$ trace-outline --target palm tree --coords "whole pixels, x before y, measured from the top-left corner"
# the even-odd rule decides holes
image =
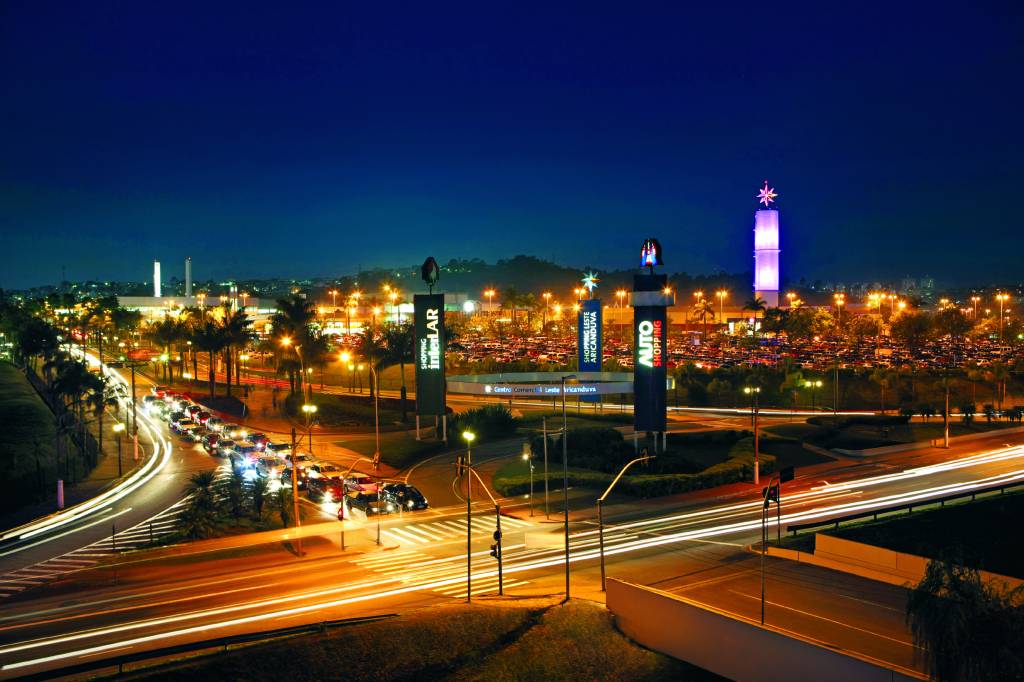
[[[413,358],[414,346],[414,331],[412,325],[395,325],[384,332],[384,344],[386,348],[386,355],[381,368],[396,365],[400,366],[401,384],[401,394],[402,422],[406,421],[407,415],[406,401],[407,397],[407,389],[404,368],[406,362],[411,362]]]
[[[289,378],[291,393],[301,390],[303,378],[297,369],[301,369],[302,361],[299,355],[300,349],[306,347],[311,335],[310,325],[314,321],[316,313],[312,302],[297,295],[277,300],[277,311],[270,319],[275,339],[275,355],[278,359],[278,371],[287,371]]]
[[[217,497],[215,491],[215,474],[211,470],[193,474],[186,485],[185,491],[189,498],[189,503],[184,512],[179,515],[177,522],[178,530],[188,537],[195,539],[207,538],[215,532],[218,519]]]
[[[170,359],[172,355],[172,346],[181,336],[181,330],[177,321],[168,317],[152,324],[148,328],[146,334],[153,344],[161,348],[168,359],[164,364],[164,376],[170,385],[173,385],[173,369]]]
[[[754,323],[754,335],[757,336],[757,321],[759,313],[764,313],[768,306],[766,301],[758,296],[755,295],[744,304],[743,309],[754,313],[755,320]]]
[[[879,385],[880,389],[881,411],[883,415],[886,413],[886,392],[893,387],[896,376],[896,372],[889,368],[881,367],[877,367],[870,376],[870,380]]]
[[[993,388],[994,398],[997,405],[997,409],[1002,413],[1002,405],[1005,395],[1006,383],[1010,376],[1010,372],[1008,366],[1002,362],[993,362],[985,373],[985,378],[993,383]]]
[[[252,336],[250,329],[251,321],[243,310],[236,310],[226,315],[220,320],[219,327],[224,343],[227,396],[231,398],[232,368],[235,363],[234,355],[238,348],[243,348],[248,343]]]
[[[703,323],[703,331],[702,344],[707,342],[707,320],[709,316],[713,319],[715,316],[714,306],[707,298],[700,298],[695,305],[693,311],[694,316]]]
[[[364,331],[359,340],[357,353],[365,359],[373,368],[374,372],[378,377],[383,364],[388,356],[387,348],[382,341],[382,337],[377,336],[373,331],[368,329]],[[376,389],[375,382],[370,381],[370,397],[372,398]]]
[[[209,353],[209,383],[210,397],[214,398],[216,394],[215,355],[222,351],[226,344],[222,328],[215,321],[205,320],[201,325],[197,327],[193,339],[194,348],[199,351]]]

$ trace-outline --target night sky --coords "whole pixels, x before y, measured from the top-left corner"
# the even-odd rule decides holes
[[[766,177],[780,194],[783,278],[861,281],[931,274],[942,284],[1019,281],[1022,239],[1024,11],[1018,3],[621,3],[568,5],[473,3],[51,3],[6,1],[0,5],[0,226],[5,254],[0,286],[10,288],[58,282],[63,264],[69,279],[148,279],[153,258],[163,260],[165,277],[182,276],[180,260],[191,254],[197,279],[345,274],[362,267],[420,262],[424,256],[500,258],[525,253],[579,266],[630,267],[647,235],[661,238],[669,271],[749,271],[756,192]]]

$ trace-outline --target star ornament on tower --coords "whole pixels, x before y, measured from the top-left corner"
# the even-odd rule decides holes
[[[599,278],[597,277],[597,273],[592,272],[588,272],[582,279],[581,281],[583,285],[592,297],[594,289],[598,286]]]
[[[757,197],[760,203],[762,203],[767,207],[773,202],[778,195],[773,188],[769,188],[767,179],[765,180],[763,188],[759,190]]]

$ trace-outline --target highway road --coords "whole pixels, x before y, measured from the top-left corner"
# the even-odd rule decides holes
[[[212,556],[119,565],[89,571],[7,602],[0,620],[0,675],[7,678],[64,665],[192,640],[335,618],[393,612],[466,597],[466,543],[463,508],[455,506],[383,522],[390,538],[380,550],[368,542],[374,524],[366,524],[362,540],[342,553],[334,535],[307,543],[308,555],[298,559],[277,544],[263,549]],[[687,594],[741,614],[750,614],[751,557],[745,547],[760,536],[761,501],[758,490],[733,488],[725,495],[704,492],[667,504],[654,501],[607,508],[605,544],[609,575]],[[945,452],[930,451],[874,462],[814,466],[783,489],[783,525],[917,500],[1024,478],[1024,446],[1019,438],[1006,448],[990,442]],[[846,575],[771,561],[768,582],[768,622],[796,630],[812,629],[817,639],[905,667],[914,666],[912,646],[900,626],[901,591],[865,584]],[[553,594],[562,590],[564,559],[560,524],[519,513],[516,523],[504,523],[504,585],[510,595]],[[571,565],[574,595],[599,599],[598,532],[591,516],[576,513],[571,528]],[[473,595],[494,595],[498,582],[496,562],[488,554],[495,517],[486,504],[478,504],[474,515],[472,550]]]
[[[117,550],[141,545],[170,528],[187,479],[195,472],[216,467],[218,463],[201,451],[170,437],[165,425],[149,418],[141,408],[141,397],[147,393],[152,382],[137,372],[139,443],[141,465],[133,472],[95,498],[0,534],[0,600],[58,578],[67,573],[99,562],[115,554]],[[110,380],[120,383],[130,390],[126,371],[104,368]],[[130,410],[130,402],[126,398],[117,409],[122,413]],[[125,446],[125,458],[133,457],[130,439]]]

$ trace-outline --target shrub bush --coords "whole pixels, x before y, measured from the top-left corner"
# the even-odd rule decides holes
[[[649,498],[680,493],[748,480],[753,478],[753,438],[745,436],[736,441],[728,451],[728,459],[696,473],[648,474],[627,474],[618,484],[617,491],[643,498]],[[571,469],[568,478],[569,485],[575,487],[604,488],[611,482],[614,474],[595,471]],[[526,494],[530,487],[530,479],[527,474],[507,477],[495,476],[494,487],[503,495],[508,496]],[[773,456],[760,453],[760,469],[762,474],[771,474],[775,469],[775,460]],[[560,489],[562,485],[562,475],[552,472],[549,477],[549,489]],[[543,476],[534,476],[534,491],[543,486]],[[572,442],[572,432],[570,431],[570,445]]]
[[[449,419],[449,431],[455,435],[455,439],[461,439],[461,434],[465,431],[470,431],[474,433],[478,441],[492,440],[510,437],[514,435],[519,426],[519,422],[504,405],[489,405],[462,413],[454,414]]]

